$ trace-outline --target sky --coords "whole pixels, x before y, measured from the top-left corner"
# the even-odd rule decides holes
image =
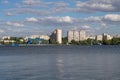
[[[54,32],[54,29],[58,28],[62,29],[63,33],[63,37],[67,35],[67,31],[72,30],[81,30],[81,29],[86,31],[88,35],[92,35],[106,33],[115,35],[116,34],[120,34],[120,4],[119,6],[120,0],[0,0],[0,37],[5,36],[24,36],[37,35],[46,34],[50,35],[53,30]]]

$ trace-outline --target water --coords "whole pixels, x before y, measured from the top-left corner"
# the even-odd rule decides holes
[[[40,46],[38,47],[0,47],[0,80],[120,80],[120,46]]]

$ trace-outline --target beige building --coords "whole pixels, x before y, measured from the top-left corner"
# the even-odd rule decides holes
[[[62,42],[62,30],[60,29],[56,29],[56,40],[60,45]]]
[[[103,40],[103,36],[101,35],[97,35],[96,38],[97,41],[102,41]]]
[[[74,32],[73,37],[73,39],[76,41],[80,41],[79,37],[80,39],[80,36],[79,31],[74,31],[73,34]]]
[[[74,40],[73,35],[74,37],[73,32],[74,31],[68,31],[67,35],[68,37],[68,42],[72,42],[70,41]]]
[[[71,42],[73,40],[77,41],[81,41],[86,40],[86,32],[84,30],[76,31],[78,30],[74,30],[72,31],[68,31],[67,35],[68,39],[68,42]]]
[[[4,36],[3,35],[2,40],[9,39],[10,39],[10,36]]]
[[[51,34],[51,38],[55,40],[57,43],[61,44],[62,42],[62,30],[61,29],[57,29]]]
[[[32,38],[33,39],[38,38],[46,40],[49,40],[51,38],[47,35],[33,35],[27,38]]]
[[[82,31],[79,31],[79,40],[81,41],[86,40],[86,32],[84,30],[80,30]]]
[[[113,37],[111,35],[104,33],[103,34],[103,40],[111,40]]]

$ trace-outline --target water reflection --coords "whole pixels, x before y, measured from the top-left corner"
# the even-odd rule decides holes
[[[7,51],[2,51],[2,55],[0,52],[0,80],[120,80],[120,56],[120,47],[96,47],[87,47],[89,46],[82,47],[79,46],[75,47],[48,47],[44,47],[16,48],[9,49],[7,52],[10,52],[8,53],[5,52]],[[1,47],[0,50],[7,50],[7,48],[2,49]]]

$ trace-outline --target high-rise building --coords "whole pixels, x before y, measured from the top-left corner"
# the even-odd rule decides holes
[[[60,45],[62,42],[62,30],[60,29],[56,29],[56,40]]]
[[[68,42],[72,42],[70,41],[74,40],[73,35],[74,37],[73,32],[74,31],[68,31],[67,34],[68,38]]]
[[[51,34],[51,38],[57,42],[57,43],[61,44],[62,42],[62,30],[61,29],[57,29]]]
[[[72,31],[68,31],[67,38],[68,36],[68,42],[71,42],[73,40],[77,41],[81,41],[86,40],[86,34],[84,30],[76,31],[78,30],[74,30]]]
[[[80,36],[79,31],[74,31],[73,34],[74,32],[73,37],[73,39],[76,41],[80,41],[79,36]]]
[[[86,40],[86,34],[84,30],[80,30],[82,31],[79,31],[79,40],[81,41]]]
[[[113,37],[112,36],[105,33],[103,33],[103,41],[106,40],[111,40]]]
[[[102,41],[103,37],[102,35],[97,35],[96,38],[97,41]]]

